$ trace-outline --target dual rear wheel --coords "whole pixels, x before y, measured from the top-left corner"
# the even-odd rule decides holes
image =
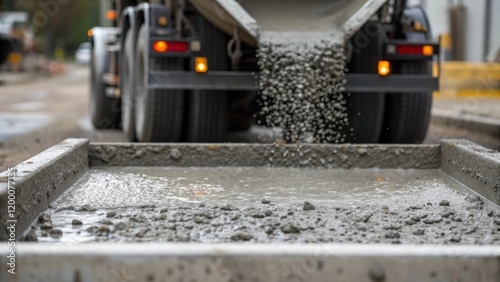
[[[123,130],[128,139],[132,141],[149,142],[178,142],[182,141],[195,142],[215,142],[222,141],[227,129],[227,118],[226,93],[214,91],[194,91],[154,89],[149,86],[148,79],[149,70],[166,71],[175,71],[184,70],[186,66],[185,58],[152,58],[148,56],[148,45],[146,41],[148,29],[144,24],[139,30],[137,44],[134,50],[132,29],[128,32],[125,39],[124,58],[122,58],[122,125]],[[216,48],[221,41],[216,32],[221,33],[211,26],[211,30],[205,30],[201,39],[204,44],[208,50],[226,50],[223,48]],[[211,69],[217,69],[217,64],[220,60],[220,54],[215,53],[211,54],[206,53]]]
[[[410,93],[352,93],[347,96],[349,127],[344,131],[348,143],[397,143],[418,144],[424,141],[427,131],[431,112],[432,92],[412,92]],[[354,55],[349,66],[355,73],[377,73],[378,55],[384,39],[384,33],[377,32],[377,23],[368,22],[358,34],[362,37],[368,34],[377,34],[376,37],[368,39],[365,46]],[[393,69],[393,74],[416,75],[432,75],[431,65],[429,61],[405,61],[403,62],[394,62]],[[356,34],[353,40],[361,40]]]

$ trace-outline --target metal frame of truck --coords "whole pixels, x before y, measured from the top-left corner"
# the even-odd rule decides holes
[[[125,80],[122,71],[124,60],[125,36],[131,29],[134,43],[132,54],[136,52],[136,41],[145,40],[148,61],[144,63],[144,87],[149,91],[196,91],[200,90],[237,91],[258,91],[258,74],[254,71],[224,70],[211,70],[209,61],[209,71],[205,73],[197,73],[194,69],[194,61],[204,47],[198,35],[184,36],[184,29],[194,29],[192,23],[184,13],[189,1],[148,1],[142,2],[122,0],[114,2],[114,8],[120,17],[113,20],[113,28],[94,28],[91,41],[94,45],[94,54],[95,59],[92,88],[93,92],[105,97],[96,97],[102,102],[95,102],[95,96],[92,100],[91,110],[94,126],[98,128],[115,128],[124,127],[120,106]],[[384,23],[384,28],[395,26],[393,33],[404,33],[406,40],[383,38],[378,40],[377,45],[366,48],[377,48],[377,60],[388,60],[396,64],[402,62],[430,62],[439,62],[440,45],[430,39],[430,27],[424,11],[420,8],[400,9],[400,14],[394,22]],[[382,76],[372,71],[363,70],[355,73],[351,72],[346,74],[347,81],[346,90],[350,92],[377,93],[392,93],[405,94],[419,92],[430,93],[438,89],[439,73],[434,76],[430,70],[425,74],[399,73]],[[386,140],[379,136],[383,133],[368,136],[358,135],[346,141],[360,143],[418,143],[423,141],[422,132],[417,137],[401,129],[395,135],[408,137],[390,137]],[[179,69],[154,69],[147,64],[156,59],[160,60],[165,58],[184,58],[184,66]],[[173,137],[151,134],[141,140],[133,133],[127,135],[130,140],[149,141],[181,141],[180,133]],[[154,51],[153,45],[159,41],[180,45],[183,49],[179,51],[160,53]],[[222,141],[214,138],[194,138],[194,142]],[[418,54],[418,50],[431,46],[432,54]],[[423,121],[418,125],[425,136],[428,121]],[[147,38],[140,38],[140,28],[143,24],[146,28]],[[383,4],[392,1],[380,0],[369,0],[370,4]],[[427,106],[425,116],[420,119],[427,119],[431,109]],[[400,0],[393,3],[405,6],[406,1]],[[397,51],[405,48],[409,53]],[[101,116],[95,119],[95,114],[100,112]]]

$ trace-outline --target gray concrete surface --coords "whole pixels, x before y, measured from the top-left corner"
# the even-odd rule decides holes
[[[500,235],[500,208],[454,180],[439,169],[440,164],[460,159],[462,167],[470,167],[477,162],[498,162],[499,153],[459,141],[448,141],[439,146],[432,145],[416,146],[312,145],[296,147],[298,155],[289,162],[275,162],[289,146],[269,145],[221,145],[109,144],[86,145],[85,140],[71,140],[21,165],[20,179],[38,178],[39,182],[20,181],[16,189],[20,190],[19,201],[27,206],[16,208],[29,210],[17,218],[20,229],[32,225],[25,239],[56,243],[51,245],[25,243],[18,245],[18,264],[22,269],[14,281],[38,280],[43,281],[97,281],[149,281],[157,279],[196,279],[206,281],[228,281],[254,279],[261,281],[322,281],[326,279],[380,281],[436,281],[463,279],[474,281],[495,281],[499,279]],[[422,157],[423,165],[411,162],[418,170],[368,168],[368,164],[376,168],[377,160],[384,164],[383,152],[394,159],[390,164],[395,166],[405,157],[425,155],[425,150],[440,157],[430,161]],[[192,152],[200,164],[223,165],[228,159],[214,157],[218,154],[238,156],[244,152],[250,161],[258,161],[258,167],[208,168],[194,167],[196,159],[187,157]],[[483,168],[473,171],[452,168],[454,174],[470,176],[477,182],[495,182],[498,177],[496,166]],[[68,181],[75,185],[33,223],[34,216],[53,199],[45,200],[43,187],[66,190]],[[335,156],[329,165],[342,161],[347,153],[351,169],[325,169],[320,162],[310,162],[313,152]],[[111,163],[132,165],[143,156],[152,161],[155,154],[163,167],[143,167],[112,167]],[[88,154],[93,155],[94,164],[101,164],[82,177],[74,165],[87,169]],[[0,263],[6,264],[7,245],[0,245]],[[59,243],[77,243],[111,241],[121,244],[79,244],[72,246]],[[139,245],[124,242],[177,242]],[[0,272],[0,279],[12,280],[7,272]],[[236,244],[211,244],[211,242],[232,242]],[[27,193],[34,188],[43,194]],[[186,241],[206,244],[181,244]],[[286,243],[282,244],[260,244],[263,242]],[[273,151],[281,155],[267,155]],[[264,156],[251,158],[251,154]],[[384,243],[403,245],[391,246]]]
[[[86,145],[85,141],[69,140],[70,146],[62,144],[20,166],[19,199],[23,229],[27,227],[35,214],[42,211],[54,196],[52,192],[45,197],[29,192],[34,187],[64,189],[68,183],[73,183],[89,164],[96,169],[76,183],[70,191],[57,203],[51,206],[50,214],[55,220],[40,218],[38,236],[60,237],[61,233],[53,231],[73,225],[71,218],[92,226],[76,230],[91,236],[106,234],[101,239],[107,240],[111,231],[118,231],[117,240],[142,240],[151,229],[151,240],[162,238],[167,241],[201,240],[206,237],[208,241],[245,240],[266,240],[266,234],[279,240],[353,242],[420,242],[478,244],[493,244],[500,239],[498,235],[500,219],[498,207],[463,188],[437,169],[442,165],[443,169],[489,199],[498,203],[498,173],[499,153],[466,142],[448,141],[439,146],[431,145],[412,146],[362,145],[305,145],[301,146],[251,145],[99,144]],[[31,201],[41,203],[40,208],[30,208]],[[53,173],[64,179],[54,182]],[[57,151],[74,157],[59,157]],[[173,237],[158,237],[169,233]],[[66,152],[75,146],[74,153]],[[242,231],[234,226],[245,226]],[[2,195],[6,195],[4,186]]]
[[[192,242],[215,243],[240,241],[256,243],[320,243],[325,242],[346,243],[455,244],[479,244],[500,245],[500,227],[495,222],[500,220],[500,209],[482,199],[439,170],[381,170],[377,169],[327,170],[317,169],[225,167],[215,168],[121,168],[97,168],[91,171],[58,200],[47,213],[54,229],[62,230],[62,237],[52,235],[51,230],[42,229],[43,223],[37,224],[36,233],[40,242],[73,243],[102,241],[121,242]],[[81,221],[83,225],[74,225],[73,220]]]
[[[168,144],[126,143],[93,143],[90,148],[90,166],[205,166],[209,167],[224,166],[274,166],[297,167],[348,168],[371,168],[434,169],[440,167],[440,150],[438,145],[352,145],[348,144],[336,145],[307,144],[297,145],[263,144]]]

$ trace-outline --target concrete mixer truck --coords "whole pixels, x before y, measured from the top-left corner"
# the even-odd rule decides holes
[[[438,89],[438,73],[433,73],[433,63],[439,67],[439,44],[432,40],[429,22],[423,9],[407,5],[406,0],[158,0],[146,1],[115,0],[107,14],[112,27],[95,27],[89,32],[92,45],[90,113],[93,125],[99,129],[121,128],[129,140],[143,142],[222,142],[226,133],[233,130],[245,130],[261,117],[259,98],[260,93],[259,78],[261,71],[258,62],[259,47],[264,40],[281,36],[285,45],[294,40],[308,41],[310,37],[321,38],[327,34],[332,38],[332,48],[341,44],[345,58],[345,103],[349,126],[344,126],[343,142],[358,143],[421,143],[425,137],[429,121],[433,91]]]

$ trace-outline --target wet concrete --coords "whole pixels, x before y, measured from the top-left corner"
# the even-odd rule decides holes
[[[229,242],[233,241],[252,242],[311,242],[434,244],[500,244],[500,209],[472,192],[439,170],[386,170],[374,169],[335,170],[279,168],[139,168],[124,167],[120,168],[97,168],[90,171],[56,202],[47,213],[51,218],[52,229],[62,230],[62,236],[46,227],[41,229],[43,223],[34,224],[40,242],[53,242],[74,243],[100,241],[123,242]]]
[[[342,168],[438,169],[441,164],[441,158],[440,147],[436,145],[354,145],[349,144],[337,145],[306,145],[302,144],[294,145],[285,145],[277,143],[264,145],[256,144],[181,144],[101,143],[92,143],[89,149],[89,156],[90,166],[201,166],[205,167],[232,166],[236,167],[245,166],[258,167],[262,166]]]

